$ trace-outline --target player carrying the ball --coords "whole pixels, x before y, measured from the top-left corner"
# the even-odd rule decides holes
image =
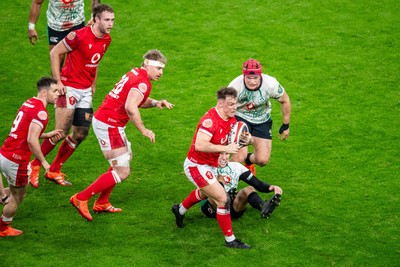
[[[229,199],[223,187],[217,180],[217,175],[218,159],[221,152],[232,153],[237,153],[240,148],[240,144],[234,143],[228,144],[227,138],[230,131],[236,120],[235,115],[237,104],[237,93],[235,89],[231,87],[223,87],[217,91],[217,103],[216,107],[210,109],[200,120],[195,133],[186,159],[184,163],[184,171],[187,177],[197,188],[192,191],[181,203],[172,206],[172,211],[175,215],[176,223],[179,228],[183,227],[184,216],[188,209],[206,198],[211,199],[216,205],[216,218],[221,229],[225,237],[225,246],[232,248],[248,249],[250,246],[236,238],[233,232],[230,211]],[[244,140],[243,145],[251,144],[251,136],[248,134],[248,138]]]

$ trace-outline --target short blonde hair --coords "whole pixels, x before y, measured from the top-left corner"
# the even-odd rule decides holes
[[[159,50],[155,49],[147,51],[145,55],[143,55],[143,59],[145,60],[146,59],[151,60],[158,61],[164,64],[168,63],[167,62],[167,59],[165,57]]]

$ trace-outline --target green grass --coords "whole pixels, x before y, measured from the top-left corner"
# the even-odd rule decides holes
[[[141,63],[141,56],[149,49],[158,48],[166,55],[168,62],[162,79],[154,84],[152,95],[156,99],[166,98],[177,106],[171,111],[143,110],[142,114],[145,124],[156,133],[156,144],[151,144],[130,124],[126,130],[134,150],[131,178],[117,186],[111,198],[114,205],[125,209],[122,214],[94,214],[94,221],[90,223],[83,220],[68,202],[70,196],[90,184],[108,167],[92,131],[89,136],[63,168],[74,185],[66,188],[41,180],[39,189],[30,189],[12,224],[25,232],[21,237],[0,239],[1,266],[263,266],[400,266],[399,174],[400,83],[400,5],[398,1],[235,1],[152,1],[138,2],[109,0],[116,13],[116,24],[112,33],[113,41],[100,66],[94,106],[98,106],[106,94],[126,71]],[[184,198],[194,188],[182,173],[182,165],[199,118],[206,110],[215,105],[215,91],[240,74],[242,62],[251,57],[259,58],[267,73],[277,78],[289,93],[292,104],[291,137],[282,143],[275,137],[281,121],[279,106],[274,102],[274,139],[271,160],[268,166],[258,169],[258,177],[268,182],[280,185],[284,191],[281,205],[269,220],[263,220],[256,211],[250,208],[241,219],[233,222],[234,233],[254,248],[248,251],[229,250],[223,247],[223,238],[216,221],[204,218],[196,206],[188,212],[183,230],[176,228],[170,207]],[[45,6],[37,26],[41,42],[33,47],[26,36],[30,1],[0,2],[3,25],[0,29],[0,142],[7,136],[17,109],[25,99],[35,94],[35,84],[38,78],[50,73],[45,27]],[[55,126],[51,119],[49,131]],[[52,160],[54,151],[47,157]]]

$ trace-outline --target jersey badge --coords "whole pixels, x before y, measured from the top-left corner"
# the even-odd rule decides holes
[[[70,105],[73,105],[71,106],[75,105],[76,101],[75,97],[71,96],[70,98],[69,96],[69,101]]]
[[[213,121],[211,119],[207,119],[203,121],[202,126],[205,128],[209,128],[213,125]]]
[[[70,40],[71,40],[75,39],[76,35],[77,34],[73,31],[71,32],[67,35],[67,39]]]
[[[278,89],[278,93],[281,94],[283,92],[283,88],[279,83]]]
[[[89,122],[93,122],[92,121],[93,114],[91,113],[85,112],[85,120]]]
[[[144,83],[140,83],[138,87],[138,89],[141,91],[139,92],[145,93],[147,90],[147,85]]]
[[[39,119],[44,121],[44,120],[48,119],[46,118],[48,117],[46,112],[44,111],[39,111],[38,116]]]
[[[225,184],[229,184],[231,181],[231,180],[230,176],[225,175],[222,177],[225,183]]]
[[[254,103],[250,103],[246,105],[246,109],[249,110],[255,109],[254,108]]]
[[[205,174],[208,179],[211,180],[215,177],[214,176],[211,171],[207,171],[206,174]]]

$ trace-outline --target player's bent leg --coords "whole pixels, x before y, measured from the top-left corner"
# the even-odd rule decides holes
[[[252,162],[260,166],[264,166],[269,162],[270,158],[271,151],[272,145],[272,140],[268,139],[265,139],[257,137],[253,137],[253,145],[254,149]]]
[[[16,213],[17,209],[19,205],[23,200],[26,194],[26,190],[27,186],[18,187],[10,186],[10,198],[8,204],[4,206],[2,214],[0,221],[0,237],[13,236],[17,236],[22,234],[23,232],[14,228],[11,227],[11,223],[13,218]]]
[[[131,154],[126,146],[122,148],[118,149],[118,152],[112,151],[102,151],[112,167],[111,173],[117,178],[119,182],[121,182],[126,179],[127,179],[130,173],[130,166]],[[112,213],[117,213],[122,212],[122,209],[114,207],[109,201],[109,198],[113,189],[116,184],[114,184],[101,191],[98,198],[95,202],[93,206],[93,210],[97,213],[103,212]],[[122,152],[123,154],[115,157],[111,157]]]
[[[254,188],[250,186],[247,186],[239,191],[236,196],[232,204],[232,207],[238,212],[243,211],[246,207],[248,203],[247,200],[249,194],[254,191]]]
[[[248,153],[248,147],[242,147],[238,152],[238,153],[233,154],[231,157],[230,161],[235,162],[242,162],[240,163],[244,162]]]
[[[66,138],[66,137],[69,133],[70,129],[71,129],[75,110],[73,109],[69,109],[65,107],[60,107],[56,106],[59,104],[56,104],[55,115],[56,123],[56,127],[54,128],[63,130],[61,139],[57,141],[58,140],[52,140],[53,143],[56,143]],[[59,98],[57,101],[61,98],[59,96]]]

